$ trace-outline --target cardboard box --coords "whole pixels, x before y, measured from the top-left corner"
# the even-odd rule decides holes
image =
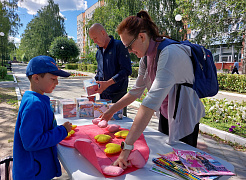
[[[122,109],[118,111],[113,115],[112,120],[122,120],[123,118],[123,109]],[[109,103],[108,105],[108,109],[115,104],[113,103]]]
[[[74,100],[72,99],[60,99],[58,100],[57,101],[57,109],[58,113],[62,113],[62,107],[63,109],[62,104],[62,103],[67,102],[74,103]]]
[[[100,116],[102,114],[108,109],[107,104],[106,102],[95,102],[94,105],[94,118],[96,118]]]
[[[84,102],[79,102],[78,113],[78,117],[94,117],[94,105],[92,101],[82,101]]]
[[[95,102],[96,96],[88,96],[87,99],[88,97],[89,101]]]
[[[79,106],[79,102],[89,101],[89,99],[85,97],[81,97],[79,98],[75,98],[75,103],[77,106],[78,107]]]
[[[98,85],[95,80],[96,79],[88,79],[83,81],[84,85],[84,87],[88,96],[90,96],[96,93],[95,92],[97,89],[98,91]]]
[[[97,102],[106,102],[107,104],[112,103],[112,100],[108,99],[102,99],[94,101]]]
[[[61,114],[62,112],[62,103],[65,102],[69,102],[74,103],[74,100],[72,99],[59,99],[59,101],[58,99],[56,103],[57,105],[57,112]]]
[[[77,109],[76,111],[76,105],[74,101],[60,101],[59,108],[63,118],[64,118],[76,117],[77,111],[76,113]]]

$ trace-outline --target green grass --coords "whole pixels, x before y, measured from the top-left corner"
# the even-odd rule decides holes
[[[231,133],[242,137],[246,138],[246,132],[245,127],[246,129],[245,123],[240,123],[240,125],[239,125],[232,121],[227,121],[221,122],[219,121],[217,122],[212,119],[204,117],[205,118],[202,118],[200,122],[203,124],[204,124],[217,129]],[[231,132],[229,131],[230,127],[232,130]],[[231,128],[232,126],[235,126],[235,128]]]
[[[6,75],[6,77],[4,79],[0,78],[0,82],[5,81],[14,81],[13,75]]]

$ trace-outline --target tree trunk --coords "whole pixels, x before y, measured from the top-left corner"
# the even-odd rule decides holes
[[[243,65],[242,69],[242,73],[245,74],[246,74],[246,28],[245,31],[244,37],[243,48],[243,60],[242,67]]]

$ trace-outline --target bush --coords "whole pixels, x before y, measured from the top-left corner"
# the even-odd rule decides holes
[[[87,72],[87,65],[83,63],[79,64],[78,65],[78,69],[81,71]]]
[[[218,73],[217,75],[218,79],[219,87],[220,90],[234,91],[240,93],[246,93],[246,77],[245,75],[229,74]]]
[[[132,72],[131,77],[135,78],[139,75],[138,74],[139,67],[132,67]]]
[[[87,66],[87,71],[90,72],[95,73],[95,72],[97,69],[97,65],[89,64]]]
[[[83,64],[79,64],[78,67],[78,68],[80,71],[89,72],[95,73],[95,72],[97,69],[97,65],[91,64],[87,64],[81,63]]]
[[[78,69],[78,64],[74,63],[72,64],[66,64],[65,67],[66,69],[70,69],[74,70]]]
[[[7,67],[0,66],[0,78],[3,79],[7,76]]]

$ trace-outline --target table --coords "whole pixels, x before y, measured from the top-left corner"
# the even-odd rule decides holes
[[[142,180],[146,179],[147,180],[171,179],[171,178],[155,173],[149,170],[153,164],[152,159],[158,157],[157,153],[164,154],[173,151],[172,148],[182,149],[187,150],[202,151],[198,149],[188,145],[182,142],[178,142],[177,144],[171,146],[167,144],[168,136],[157,131],[151,128],[147,127],[143,133],[146,141],[150,149],[149,159],[144,168],[138,170],[121,176],[109,178],[105,178],[95,167],[74,148],[69,148],[58,144],[58,156],[62,164],[66,170],[71,179],[75,180],[79,180],[83,179],[87,180],[102,179],[112,179],[121,180],[125,179],[132,180]],[[92,119],[81,119],[77,117],[69,118],[63,118],[61,114],[55,114],[58,125],[60,125],[69,120],[72,124],[79,125],[87,125],[92,124]],[[109,124],[117,124],[124,128],[130,129],[133,121],[130,118],[124,117],[123,120],[119,120],[109,121]],[[230,171],[234,172],[234,166],[226,161],[217,157],[213,156],[213,157],[225,166]],[[223,176],[219,179],[227,179],[232,176]]]

